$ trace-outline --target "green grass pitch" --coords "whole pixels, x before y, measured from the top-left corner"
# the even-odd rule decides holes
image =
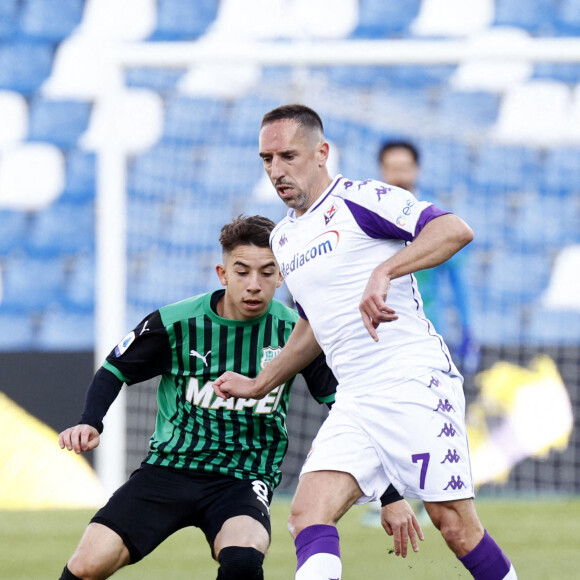
[[[538,500],[529,498],[494,500],[482,498],[477,503],[481,519],[515,564],[520,580],[572,580],[580,577],[580,498],[555,497]],[[339,523],[345,580],[401,579],[442,580],[470,579],[469,575],[445,546],[438,532],[430,525],[424,525],[425,539],[418,554],[411,553],[405,560],[390,553],[393,541],[381,529],[361,526],[361,517],[366,507],[354,507]],[[92,511],[66,511],[42,512],[0,512],[0,577],[4,580],[51,580],[59,578],[62,567],[74,549]],[[175,580],[211,580],[216,578],[216,564],[212,560],[203,535],[196,529],[187,529],[176,534],[140,563],[123,569],[114,576],[120,580],[154,579]],[[294,576],[295,561],[293,544],[286,530],[286,518],[289,507],[288,498],[277,498],[272,506],[273,526],[271,547],[265,562],[265,576],[267,580],[291,580]]]

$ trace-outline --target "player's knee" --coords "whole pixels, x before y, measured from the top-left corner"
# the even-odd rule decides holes
[[[68,563],[67,566],[68,571],[73,575],[69,576],[62,576],[66,580],[72,580],[76,578],[83,580],[102,580],[109,577],[114,571],[110,571],[105,568],[101,562],[96,559],[76,554],[75,553]]]
[[[262,566],[264,558],[264,554],[254,548],[248,547],[229,546],[221,550],[218,557],[218,561],[220,565],[220,578],[227,580],[263,580],[263,570]]]

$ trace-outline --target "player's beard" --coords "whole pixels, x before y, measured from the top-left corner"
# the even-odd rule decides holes
[[[310,199],[308,195],[302,190],[298,189],[296,186],[292,185],[293,188],[297,193],[291,197],[287,198],[284,197],[276,190],[279,197],[287,206],[292,208],[296,210],[307,210],[310,204]]]

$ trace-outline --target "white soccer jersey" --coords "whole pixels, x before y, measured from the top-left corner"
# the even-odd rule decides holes
[[[308,319],[316,337],[339,383],[338,394],[366,392],[424,375],[432,369],[459,375],[452,361],[447,347],[424,314],[415,276],[409,275],[392,280],[386,303],[396,311],[399,320],[380,324],[377,330],[380,342],[374,342],[363,324],[359,308],[361,298],[373,269],[400,250],[417,235],[428,221],[446,213],[427,202],[418,200],[408,191],[373,180],[353,181],[338,175],[329,187],[304,215],[298,217],[292,208],[272,232],[271,245],[287,284],[301,314]]]

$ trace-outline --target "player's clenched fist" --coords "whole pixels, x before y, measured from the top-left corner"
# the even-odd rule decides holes
[[[82,452],[89,451],[97,447],[100,441],[100,436],[97,429],[87,424],[80,424],[65,430],[59,434],[59,444],[62,449],[74,450],[78,454]]]

